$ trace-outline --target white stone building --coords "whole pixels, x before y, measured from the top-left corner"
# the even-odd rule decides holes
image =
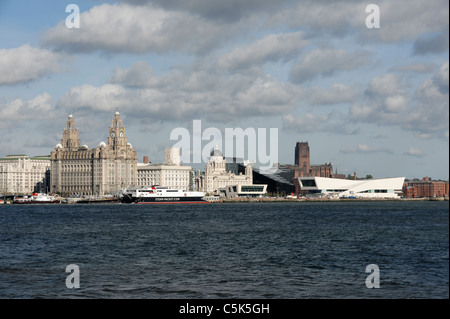
[[[226,161],[221,152],[216,145],[209,155],[211,155],[209,160],[205,167],[205,171],[202,175],[200,172],[195,176],[195,184],[196,190],[202,191],[210,194],[214,193],[218,193],[219,189],[223,189],[228,186],[245,185],[253,185],[253,171],[251,165],[247,165],[245,169],[245,174],[238,174],[238,175],[226,170]]]
[[[156,185],[177,189],[192,189],[192,170],[191,166],[168,165],[164,164],[142,163],[138,163],[137,170],[138,177],[137,182],[137,187],[146,187]]]
[[[169,148],[165,148],[165,156],[164,163],[167,165],[174,165],[179,166],[181,162],[180,149],[178,148],[173,147]]]
[[[123,189],[136,185],[137,179],[137,153],[127,139],[125,127],[117,110],[112,121],[106,143],[102,142],[95,148],[90,148],[85,145],[81,145],[76,126],[72,115],[69,115],[63,134],[61,143],[57,145],[51,153],[51,180],[50,185],[52,193],[58,193],[72,195],[96,195],[113,194]]]
[[[43,156],[29,157],[26,155],[9,155],[4,158],[0,158],[0,194],[30,194],[34,192],[49,192],[50,164],[50,156]]]

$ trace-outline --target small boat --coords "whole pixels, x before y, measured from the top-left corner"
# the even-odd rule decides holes
[[[47,204],[60,203],[60,200],[55,197],[54,196],[42,193],[34,193],[30,196],[15,196],[13,200],[13,204]]]
[[[179,189],[170,189],[167,187],[163,187],[156,185],[146,188],[137,189],[129,190],[124,190],[121,197],[121,202],[124,203],[149,204],[173,204],[177,203],[181,204],[196,203],[208,203],[210,202],[204,199],[205,193],[203,192],[190,191]]]

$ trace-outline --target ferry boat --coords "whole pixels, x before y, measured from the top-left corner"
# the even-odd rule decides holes
[[[127,190],[123,191],[121,198],[122,203],[150,204],[177,203],[210,203],[204,199],[205,194],[204,192],[188,191],[180,189],[171,189],[167,187],[163,187],[156,185],[151,187],[138,189]]]
[[[13,204],[47,204],[60,203],[60,200],[53,196],[47,194],[41,193],[34,193],[30,196],[15,196],[13,200]]]

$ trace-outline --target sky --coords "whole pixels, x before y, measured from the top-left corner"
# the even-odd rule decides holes
[[[176,145],[178,140],[171,135],[181,129],[189,133],[193,146],[196,139],[205,150],[211,148],[210,140],[200,138],[193,123],[201,123],[200,133],[207,134],[209,128],[222,133],[223,145],[233,143],[225,135],[226,129],[252,129],[281,164],[294,164],[295,142],[309,142],[312,164],[332,163],[334,170],[341,174],[371,175],[376,178],[392,177],[449,179],[449,4],[447,0],[358,1],[354,0],[323,1],[259,0],[204,0],[44,1],[0,0],[0,158],[11,154],[48,155],[60,140],[68,115],[73,114],[82,144],[93,148],[106,139],[115,111],[119,110],[127,130],[126,135],[138,154],[139,162],[145,155],[153,162],[164,162],[164,148]],[[79,28],[75,27],[74,11],[65,9],[71,3],[79,8]],[[375,11],[366,9],[369,4],[377,4],[379,11],[379,26]],[[269,141],[270,128],[277,130],[276,143]],[[187,164],[204,169],[204,162]],[[263,157],[247,159],[261,162]],[[265,128],[268,135],[259,134]]]

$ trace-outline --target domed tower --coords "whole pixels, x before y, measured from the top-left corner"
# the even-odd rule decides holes
[[[67,119],[62,138],[60,143],[57,144],[50,154],[50,192],[71,193],[85,193],[89,192],[87,182],[90,177],[85,175],[87,165],[89,165],[90,155],[90,149],[86,146],[81,147],[81,143],[79,137],[78,130],[72,114],[70,114]],[[77,181],[83,180],[83,185],[76,184],[72,176],[77,176]]]
[[[206,166],[205,171],[208,170],[209,173],[216,172],[221,173],[226,171],[225,159],[224,158],[222,153],[219,149],[217,143],[214,148],[210,153],[210,157],[209,161]]]
[[[219,149],[217,144],[215,144],[214,149],[211,150],[210,155],[212,157],[221,157],[219,158],[223,159],[223,155],[221,151]]]
[[[114,193],[122,189],[135,185],[137,181],[137,153],[126,137],[126,130],[117,108],[112,120],[112,124],[109,128],[109,133],[107,138],[106,147],[103,145],[99,145],[98,149],[100,157],[99,165],[102,167],[105,174],[102,178],[98,178],[99,189],[105,193]]]
[[[63,130],[63,137],[61,141],[63,148],[70,149],[77,149],[81,146],[80,140],[78,134],[78,130],[76,127],[76,125],[72,114],[70,114],[66,123],[66,125],[64,129]]]

